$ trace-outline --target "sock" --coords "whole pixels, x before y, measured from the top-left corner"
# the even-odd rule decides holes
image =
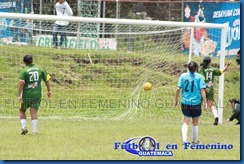
[[[20,120],[22,129],[26,129],[27,128],[26,123],[26,119],[22,119]]]
[[[217,118],[218,117],[217,110],[216,109],[212,109],[212,111],[214,118]]]
[[[182,136],[183,142],[187,142],[187,138],[188,126],[187,124],[183,123],[182,128]]]
[[[192,130],[193,134],[193,141],[195,144],[198,140],[198,126],[193,126],[193,132]]]
[[[38,123],[37,119],[35,119],[31,121],[32,123],[33,133],[37,133],[37,123]]]

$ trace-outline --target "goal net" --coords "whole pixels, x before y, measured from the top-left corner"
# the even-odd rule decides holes
[[[17,117],[17,111],[19,104],[17,97],[18,77],[21,69],[24,68],[23,56],[27,54],[33,55],[35,64],[41,66],[46,69],[51,76],[51,83],[52,97],[47,99],[45,85],[43,85],[43,96],[39,114],[42,117],[73,119],[164,119],[168,121],[182,120],[180,107],[174,107],[174,100],[175,92],[179,76],[183,73],[187,71],[188,54],[182,54],[182,48],[189,45],[191,33],[191,29],[199,27],[211,28],[212,33],[207,33],[208,38],[217,38],[220,43],[216,43],[211,40],[205,40],[205,44],[201,49],[201,55],[192,57],[193,61],[202,62],[202,55],[208,55],[217,56],[224,51],[223,33],[224,25],[201,24],[197,24],[178,22],[144,21],[140,20],[128,20],[73,17],[62,17],[41,15],[19,14],[1,13],[0,30],[0,59],[1,63],[0,92],[0,117]],[[52,48],[53,44],[53,27],[55,20],[64,20],[69,21],[65,39],[60,49]],[[210,112],[203,113],[202,122],[207,123],[212,122],[212,117]],[[153,86],[152,90],[146,92],[143,88],[143,83],[150,82]],[[218,58],[212,60],[218,62],[223,69],[224,63],[224,55],[220,55],[220,63]],[[96,28],[96,30],[80,30],[89,25]],[[223,82],[220,78],[219,84],[222,88],[219,92],[223,95]],[[221,105],[223,105],[224,101],[223,97],[219,99]],[[193,52],[197,50],[190,46],[189,49]],[[60,42],[60,35],[58,35],[58,42]],[[218,92],[214,92],[216,93],[216,100],[218,97]],[[41,20],[41,26],[37,22]]]

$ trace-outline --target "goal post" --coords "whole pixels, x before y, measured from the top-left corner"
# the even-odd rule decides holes
[[[223,120],[224,99],[224,74],[222,74],[219,78],[218,96],[218,101],[216,101],[217,106],[218,108],[219,124],[222,124]],[[220,41],[221,39],[220,47],[220,51],[218,52],[219,56],[219,67],[221,70],[225,67],[225,63],[226,49],[225,50],[226,44],[226,38],[227,30],[228,26],[225,24],[221,24],[222,28],[220,28],[221,30],[221,36]],[[194,32],[194,27],[191,27],[190,30],[190,44],[189,51],[188,64],[191,60],[192,61],[193,52]],[[203,27],[204,29],[204,26]]]
[[[11,13],[0,13],[0,35],[1,35],[11,19],[18,20],[42,20],[42,26],[40,30],[39,26],[32,25],[34,35],[33,37],[34,43],[30,44],[6,42],[6,38],[0,36],[0,42],[4,46],[0,49],[1,55],[1,60],[11,60],[14,67],[8,77],[11,82],[15,81],[18,62],[25,53],[33,53],[37,63],[44,66],[47,70],[52,72],[52,80],[54,83],[54,91],[57,95],[53,103],[57,106],[52,109],[52,105],[48,106],[48,110],[44,110],[43,115],[61,117],[64,115],[73,118],[79,117],[88,119],[111,118],[115,119],[132,118],[174,118],[179,118],[180,111],[168,110],[175,107],[169,105],[174,96],[176,83],[180,74],[186,71],[187,56],[184,56],[181,51],[182,41],[182,35],[185,31],[200,27],[219,30],[221,33],[215,34],[221,41],[219,54],[220,60],[220,69],[223,69],[225,63],[226,31],[227,26],[223,24],[159,21],[123,19],[80,17],[65,17],[50,15],[24,14]],[[69,21],[70,24],[67,30],[69,43],[69,47],[65,47],[61,50],[51,49],[53,24],[56,20],[63,21]],[[218,97],[219,120],[222,124],[223,114],[224,86],[224,75],[221,75],[219,81]],[[13,98],[14,90],[13,85],[5,84],[7,88],[1,88],[2,98]],[[99,30],[83,31],[78,28],[81,23],[85,23],[86,28],[90,23],[93,27],[96,23]],[[151,82],[153,85],[153,91],[143,91],[142,87],[145,82]],[[11,115],[11,112],[4,112],[0,110],[0,115]],[[43,31],[44,36],[40,36],[36,31]],[[5,90],[9,90],[13,97],[7,95]],[[81,32],[87,36],[99,36],[97,37],[82,37]],[[64,100],[69,92],[69,102]],[[26,45],[26,48],[18,47],[14,45]],[[197,62],[201,62],[202,58],[194,58]],[[192,56],[190,53],[188,60],[191,60]],[[207,116],[204,116],[204,120],[208,120]],[[17,27],[21,31],[23,28]],[[192,52],[192,46],[189,51]],[[81,37],[76,40],[77,36]]]
[[[223,104],[224,96],[224,74],[222,74],[219,78],[219,82],[218,99],[218,107],[219,123],[222,124],[223,122],[223,116],[224,102]],[[226,44],[226,38],[227,30],[227,26],[225,26],[221,31],[221,44],[220,65],[220,69],[223,69],[225,67],[225,63],[226,49],[225,50]]]

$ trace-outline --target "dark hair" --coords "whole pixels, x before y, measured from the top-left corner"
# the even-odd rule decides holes
[[[188,64],[188,68],[191,73],[192,73],[196,72],[198,68],[198,64],[196,62],[192,61]]]
[[[230,104],[231,103],[235,103],[233,104],[239,103],[240,105],[240,101],[236,99],[229,99]]]
[[[24,63],[27,65],[34,63],[33,62],[33,57],[30,55],[25,55],[23,59]]]
[[[240,54],[240,48],[237,53],[238,54]]]
[[[203,62],[202,64],[201,62],[201,66],[204,68],[208,68],[207,67],[211,62],[211,58],[209,57],[204,57]]]

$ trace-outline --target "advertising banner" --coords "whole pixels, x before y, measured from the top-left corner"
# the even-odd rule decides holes
[[[68,36],[65,41],[65,43],[62,48],[77,49],[83,49],[83,50],[87,49],[91,49],[116,50],[117,48],[117,42],[115,38],[98,38],[80,37],[81,38],[74,37],[70,37]],[[37,35],[34,40],[35,40],[36,46],[47,47],[52,47],[53,40],[53,36],[51,35]]]
[[[240,48],[240,3],[226,2],[213,3],[201,2],[184,2],[184,13],[183,17],[185,22],[205,22],[210,23],[227,24],[228,28],[227,30],[226,49],[227,50],[226,55],[235,55]],[[193,53],[196,55],[206,55],[219,56],[220,47],[221,41],[221,31],[216,29],[195,28],[194,31]],[[189,48],[189,39],[185,38],[185,43],[183,43],[183,48]],[[188,37],[189,35],[184,34]]]
[[[32,26],[32,22],[28,20],[11,19],[5,18],[0,18],[0,42],[4,43],[13,42],[28,42],[31,40]],[[20,13],[31,13],[32,11],[32,1],[30,0],[0,0],[0,12]]]

